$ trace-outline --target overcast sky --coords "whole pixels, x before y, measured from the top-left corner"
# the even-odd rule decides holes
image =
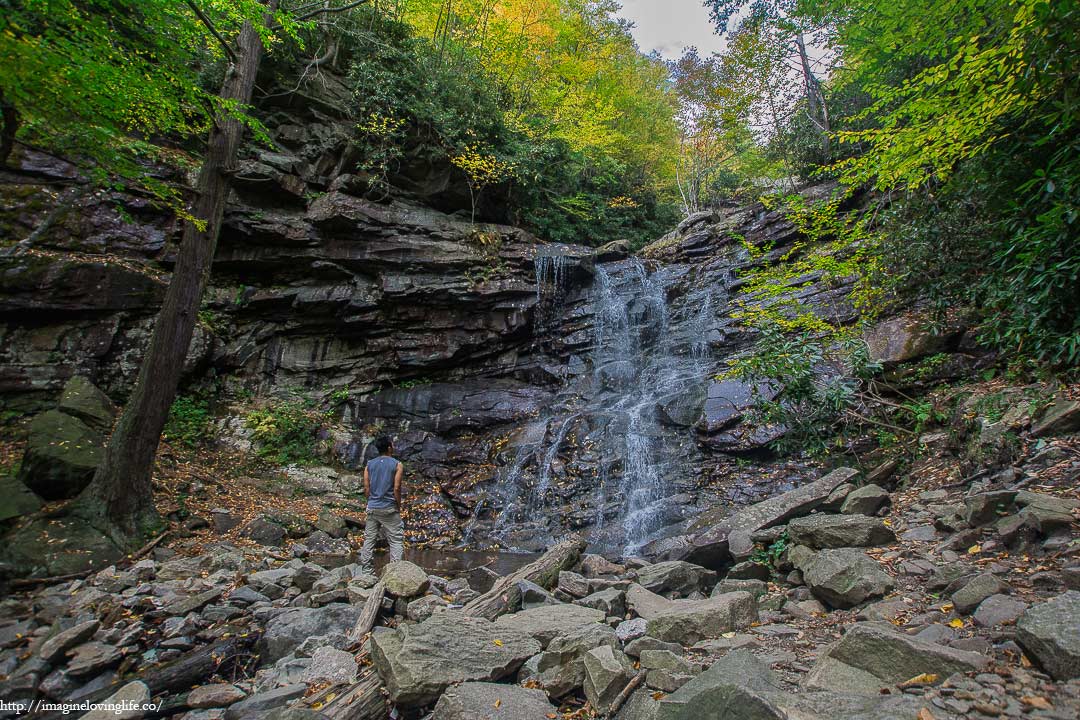
[[[683,49],[689,46],[696,46],[701,54],[705,55],[721,49],[721,39],[715,34],[702,0],[619,0],[623,7],[619,15],[636,23],[633,34],[641,50],[646,53],[657,50],[666,58],[673,59],[681,55]]]

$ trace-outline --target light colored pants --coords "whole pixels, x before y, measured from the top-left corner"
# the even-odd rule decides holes
[[[401,560],[403,555],[403,521],[398,511],[392,507],[383,509],[368,509],[367,513],[363,547],[361,552],[360,563],[362,570],[369,573],[373,570],[372,559],[381,529],[389,549],[389,558],[391,562]]]

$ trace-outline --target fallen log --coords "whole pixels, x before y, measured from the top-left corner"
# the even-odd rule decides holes
[[[325,690],[305,700],[305,704],[332,720],[384,720],[389,716],[385,692],[380,677],[370,665],[361,670],[356,682],[346,687],[339,686]]]
[[[586,546],[585,539],[575,535],[557,544],[536,560],[515,572],[496,581],[491,590],[465,604],[463,611],[466,616],[481,617],[491,620],[507,612],[520,602],[520,592],[517,585],[521,580],[527,580],[547,589],[553,587],[557,582],[559,573],[571,567],[577,563]]]
[[[365,635],[370,632],[376,621],[385,593],[385,584],[380,580],[372,589],[371,593],[365,603],[363,609],[354,626],[347,636],[348,643],[350,648],[357,648],[363,641]]]

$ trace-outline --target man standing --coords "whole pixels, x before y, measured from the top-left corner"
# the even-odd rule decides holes
[[[380,455],[367,463],[364,470],[364,487],[368,500],[364,541],[360,561],[362,571],[369,574],[373,572],[372,559],[380,528],[385,536],[389,549],[390,562],[401,560],[403,553],[403,523],[400,513],[403,464],[393,457],[393,443],[389,437],[383,436],[374,441]]]

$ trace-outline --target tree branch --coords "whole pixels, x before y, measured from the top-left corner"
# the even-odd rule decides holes
[[[216,29],[210,20],[201,10],[193,0],[185,0],[187,5],[190,7],[197,17],[212,35],[219,43],[231,61],[235,62],[236,58],[235,54],[232,48]]]
[[[338,13],[345,12],[367,3],[367,0],[358,0],[339,7],[325,7],[294,17],[292,22],[302,22],[318,15]],[[282,29],[282,25],[275,25],[270,30],[277,30]]]

